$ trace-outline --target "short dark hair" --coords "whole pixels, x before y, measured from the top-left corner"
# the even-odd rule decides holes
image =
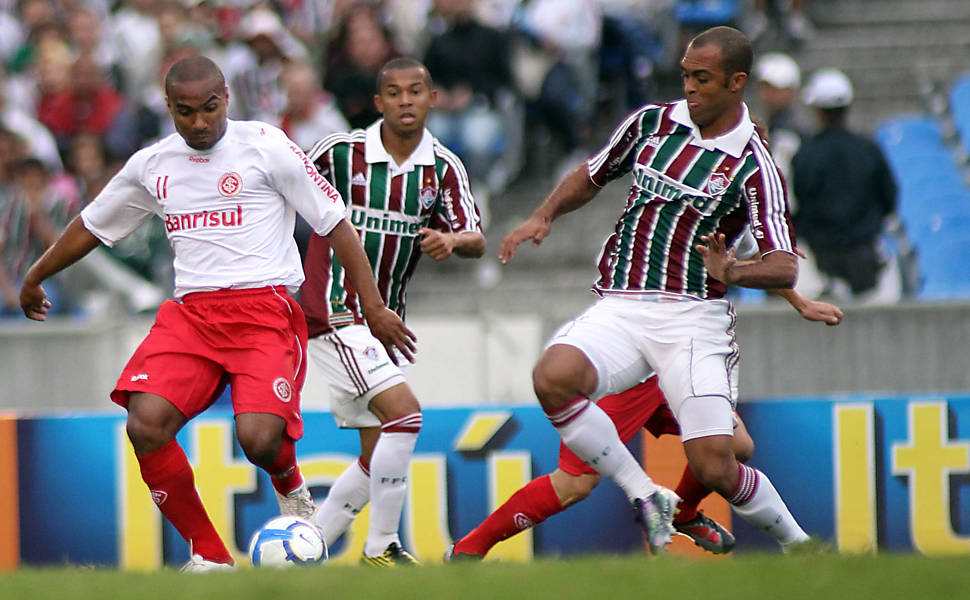
[[[171,86],[178,83],[203,81],[211,79],[215,80],[220,88],[225,87],[225,78],[220,68],[209,58],[199,55],[182,59],[173,64],[166,75],[164,85],[166,95],[170,94]]]
[[[432,82],[430,74],[426,66],[420,61],[412,57],[398,57],[390,60],[381,67],[376,79],[376,91],[380,93],[384,77],[387,72],[393,70],[399,70],[415,68],[421,68],[424,72],[427,85],[431,88]]]
[[[734,28],[726,26],[717,26],[704,31],[693,38],[690,43],[691,46],[698,47],[713,44],[721,48],[722,58],[722,65],[728,77],[736,73],[750,74],[753,63],[753,50],[751,42],[745,34]]]

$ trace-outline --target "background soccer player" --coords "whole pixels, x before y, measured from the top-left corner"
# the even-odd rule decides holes
[[[406,286],[422,253],[441,261],[453,255],[477,258],[485,252],[480,215],[472,196],[466,171],[460,160],[423,127],[436,96],[427,69],[415,59],[401,58],[387,62],[378,75],[375,102],[383,118],[366,129],[325,137],[309,153],[322,174],[342,193],[351,221],[360,234],[380,290],[389,307],[404,318]],[[305,264],[307,279],[301,297],[310,328],[309,354],[330,385],[331,407],[338,426],[359,430],[362,454],[335,482],[314,518],[329,545],[337,540],[364,506],[371,502],[370,526],[363,562],[382,567],[415,561],[401,546],[398,533],[408,467],[421,423],[420,407],[394,357],[385,352],[364,325],[355,290],[346,283],[343,265],[325,237],[312,236]]]
[[[175,256],[175,298],[160,306],[155,324],[124,369],[110,397],[128,411],[127,430],[144,479],[158,508],[190,544],[191,559],[185,570],[200,571],[231,567],[234,559],[212,525],[195,488],[192,468],[174,436],[188,420],[211,406],[227,383],[231,385],[237,438],[248,459],[269,473],[283,511],[308,515],[313,505],[295,459],[294,442],[302,436],[299,396],[305,375],[306,320],[298,304],[289,296],[304,280],[293,232],[296,209],[319,234],[326,236],[358,292],[359,304],[376,338],[410,356],[413,336],[397,315],[383,304],[358,237],[345,218],[339,194],[317,174],[302,151],[277,128],[258,122],[239,122],[227,120],[228,93],[222,71],[207,57],[192,57],[173,64],[165,80],[166,101],[178,132],[136,153],[30,269],[21,290],[21,306],[29,319],[44,320],[50,305],[40,284],[102,244],[113,245],[155,214],[163,219]]]

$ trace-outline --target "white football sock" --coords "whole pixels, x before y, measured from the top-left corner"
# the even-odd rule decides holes
[[[370,498],[370,477],[358,460],[348,466],[332,485],[327,496],[314,515],[314,523],[321,531],[327,546],[334,544],[347,529],[359,513],[367,504]]]
[[[803,531],[770,481],[762,472],[743,464],[739,463],[739,482],[735,494],[728,499],[737,513],[748,522],[772,536],[783,546],[808,540],[808,535]]]
[[[556,428],[567,447],[599,473],[612,479],[621,487],[631,501],[637,498],[646,498],[657,490],[657,486],[649,477],[620,439],[615,426],[606,413],[594,403],[584,398],[574,401],[558,412],[546,415]]]
[[[382,431],[373,451],[370,468],[370,489],[371,505],[369,530],[364,552],[368,556],[376,556],[382,554],[392,542],[401,545],[398,533],[403,505],[405,499],[409,465],[421,423],[421,413],[416,413],[382,425]]]

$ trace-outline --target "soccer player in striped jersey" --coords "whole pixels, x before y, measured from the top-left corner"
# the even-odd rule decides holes
[[[784,546],[806,538],[766,475],[736,460],[732,446],[736,386],[731,385],[739,355],[735,337],[733,308],[724,295],[729,284],[758,288],[792,288],[798,271],[783,179],[762,138],[756,132],[742,98],[754,55],[750,41],[738,30],[722,26],[703,31],[691,41],[680,64],[685,98],[674,103],[643,106],[624,120],[602,150],[568,174],[530,217],[503,240],[499,258],[507,263],[524,240],[539,244],[549,233],[553,220],[590,202],[602,186],[632,171],[632,188],[612,234],[607,240],[599,261],[600,278],[593,288],[603,298],[556,333],[532,372],[539,402],[569,448],[600,474],[613,478],[627,494],[653,552],[662,551],[670,539],[677,497],[651,481],[622,443],[610,418],[591,400],[632,387],[654,371],[680,427],[686,458],[701,484],[726,497],[740,516],[774,535]],[[728,265],[717,279],[704,267],[705,245],[713,234],[724,234],[729,247],[734,242],[749,225],[760,249],[760,260]]]
[[[536,478],[521,488],[474,529],[448,548],[444,561],[480,560],[498,543],[540,523],[588,497],[601,478],[596,471],[584,463],[566,445],[561,445],[558,467],[551,473]],[[665,434],[679,434],[679,428],[658,385],[656,375],[628,390],[602,398],[597,403],[615,424],[621,440],[626,444],[642,427],[656,437]],[[674,492],[681,498],[673,524],[677,532],[688,537],[697,545],[714,554],[725,554],[734,547],[734,537],[724,527],[698,510],[698,506],[712,491],[699,482],[687,465]],[[793,289],[774,291],[789,302],[804,319],[838,326],[844,315],[836,305],[807,299]],[[753,453],[754,443],[741,420],[738,416],[735,423],[733,449],[738,462],[747,462]],[[714,269],[719,269],[734,256],[725,250],[722,257],[712,253],[706,258]],[[754,239],[747,232],[738,251],[743,258],[757,249]]]
[[[406,286],[422,253],[441,261],[453,255],[472,258],[483,256],[485,245],[480,215],[472,195],[466,170],[460,160],[425,129],[424,124],[436,98],[427,68],[412,58],[397,58],[387,63],[378,74],[375,102],[383,118],[366,129],[325,137],[308,153],[322,175],[339,190],[347,206],[347,214],[362,239],[382,295],[389,307],[404,318]],[[370,528],[362,562],[380,567],[415,562],[401,547],[397,532],[404,498],[407,469],[421,423],[420,407],[393,355],[389,355],[365,327],[357,296],[325,237],[313,235],[308,246],[302,301],[309,327],[309,356],[330,385],[331,407],[339,427],[358,429],[362,454],[335,482],[313,518],[329,545],[339,538],[366,503],[371,502]]]

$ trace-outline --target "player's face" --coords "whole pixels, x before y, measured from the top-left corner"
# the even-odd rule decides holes
[[[228,89],[215,80],[181,82],[172,84],[167,99],[167,105],[177,131],[191,148],[198,150],[206,150],[214,146],[225,133],[227,122]]]
[[[743,73],[735,73],[729,77],[724,70],[721,48],[715,44],[707,44],[699,47],[689,46],[681,63],[681,73],[687,104],[691,118],[703,133],[705,129],[724,125],[723,121],[729,118],[733,120],[736,116],[732,109],[740,106],[743,86],[747,76]],[[725,130],[729,129],[735,122],[730,122]]]
[[[401,137],[408,137],[422,134],[426,119],[437,98],[437,94],[430,86],[430,80],[425,70],[419,66],[410,68],[389,70],[384,74],[379,92],[375,97],[375,104],[384,117],[384,121],[393,133]]]

